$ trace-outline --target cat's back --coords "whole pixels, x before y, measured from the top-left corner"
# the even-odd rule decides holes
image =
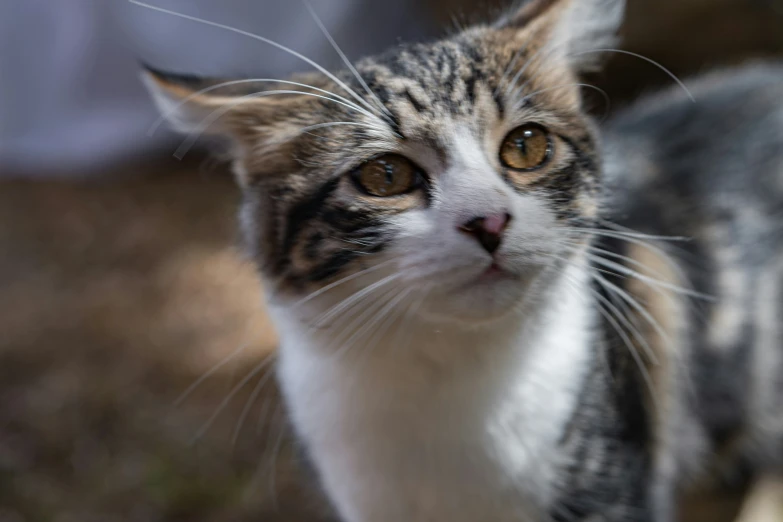
[[[669,250],[690,253],[679,257],[683,265],[697,266],[692,275],[701,292],[721,298],[720,272],[731,271],[733,280],[742,279],[736,274],[762,270],[783,256],[783,131],[783,64],[762,63],[711,73],[686,83],[688,90],[676,86],[660,93],[644,97],[612,119],[605,127],[607,194],[607,217],[614,223],[654,235],[684,237],[690,240]],[[747,283],[733,286],[753,287]]]
[[[680,425],[693,424],[692,437],[705,454],[760,455],[766,463],[783,458],[783,304],[783,64],[758,64],[710,74],[686,83],[692,96],[678,88],[644,98],[614,117],[605,127],[608,228],[625,227],[650,235],[685,237],[685,241],[662,241],[640,236],[635,240],[648,242],[666,251],[681,269],[672,282],[701,294],[698,298],[680,292],[658,309],[650,305],[657,293],[648,289],[636,295],[666,329],[680,313],[683,332],[671,336],[679,340],[673,350],[685,367],[681,377],[690,384],[682,389]],[[637,262],[645,263],[643,247],[628,242],[614,246]]]
[[[612,200],[623,213],[630,214],[628,207],[641,204],[652,190],[660,199],[669,196],[690,200],[678,202],[691,210],[698,206],[724,204],[735,206],[742,204],[752,205],[759,211],[783,211],[783,64],[761,63],[711,73],[686,83],[688,90],[675,86],[663,92],[644,97],[614,117],[606,126],[607,142],[607,172],[612,189],[622,194],[621,200]]]

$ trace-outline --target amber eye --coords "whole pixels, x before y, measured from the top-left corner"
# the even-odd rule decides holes
[[[395,154],[386,154],[368,161],[356,168],[351,174],[355,182],[363,191],[372,196],[379,197],[390,197],[404,194],[413,190],[418,187],[421,179],[420,169],[405,157]]]
[[[548,160],[552,153],[552,142],[546,130],[538,125],[528,124],[519,127],[511,131],[503,140],[499,154],[501,162],[505,167],[516,170],[525,171],[534,170],[543,166]]]

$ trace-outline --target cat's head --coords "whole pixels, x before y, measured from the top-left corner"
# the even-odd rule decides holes
[[[274,301],[297,305],[307,296],[322,311],[348,297],[356,307],[382,304],[394,310],[417,305],[420,316],[477,323],[507,315],[529,296],[533,284],[556,272],[581,249],[576,229],[591,227],[599,212],[600,164],[594,126],[583,110],[578,77],[612,41],[623,12],[622,0],[530,0],[495,24],[475,27],[434,43],[401,46],[330,77],[324,70],[281,82],[246,80],[223,82],[150,72],[145,77],[164,113],[181,131],[226,134],[234,145],[235,168],[245,196],[242,226]]]

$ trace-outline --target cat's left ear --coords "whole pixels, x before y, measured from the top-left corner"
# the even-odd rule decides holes
[[[314,100],[308,94],[326,86],[323,77],[314,73],[296,76],[290,81],[279,81],[255,79],[239,79],[229,80],[199,77],[161,71],[144,65],[142,79],[157,105],[163,117],[179,132],[191,134],[224,136],[243,145],[257,147],[271,141],[284,139],[291,126],[283,124],[299,112],[306,112],[306,105]]]
[[[328,93],[329,85],[323,76],[316,73],[308,73],[294,77],[289,81],[254,79],[221,80],[166,72],[145,66],[141,77],[150,92],[162,115],[175,130],[190,135],[191,139],[204,135],[224,137],[233,147],[234,158],[255,159],[259,163],[252,166],[255,171],[278,168],[284,162],[290,162],[293,156],[289,149],[291,138],[298,136],[304,124],[299,120],[299,115],[309,113],[310,106],[323,95],[317,93]]]
[[[494,25],[498,29],[514,29],[526,33],[525,37],[545,42],[545,51],[553,57],[563,57],[576,71],[583,72],[593,69],[600,63],[601,50],[612,47],[618,42],[617,33],[622,23],[625,10],[625,0],[526,0]]]

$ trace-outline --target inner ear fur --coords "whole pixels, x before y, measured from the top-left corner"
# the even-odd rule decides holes
[[[288,80],[302,85],[275,80],[210,78],[162,71],[151,67],[145,67],[142,78],[162,114],[176,130],[185,133],[201,133],[211,135],[222,135],[241,140],[263,133],[263,128],[273,126],[286,116],[314,99],[304,94],[313,91],[304,85],[325,89],[324,80],[317,74],[299,75]]]

